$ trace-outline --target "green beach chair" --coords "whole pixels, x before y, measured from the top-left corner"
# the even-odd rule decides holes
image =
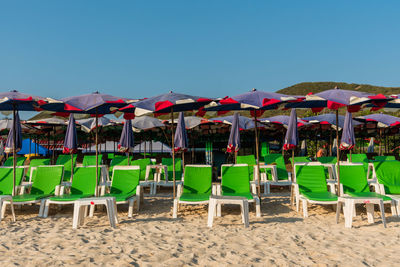
[[[396,204],[396,210],[397,216],[400,216],[400,161],[383,161],[381,162],[374,162],[374,167],[376,175],[377,181],[376,183],[372,183],[371,185],[375,186],[375,191],[383,195],[388,196],[394,200]]]
[[[247,198],[248,202],[254,203],[256,210],[256,216],[259,217],[261,216],[260,205],[260,201],[257,195],[252,193],[252,191],[255,192],[255,190],[250,188],[251,187],[249,177],[248,164],[225,164],[221,166],[221,185],[217,189],[217,195],[226,196],[231,196],[242,197]],[[217,216],[221,216],[221,208],[219,205],[217,208]]]
[[[32,159],[31,161],[30,159],[29,167],[28,171],[26,175],[27,181],[32,182],[34,179],[36,175],[36,168],[32,168],[35,167],[42,166],[46,166],[50,165],[50,159]]]
[[[155,189],[154,182],[154,169],[150,168],[148,173],[146,170],[148,165],[153,165],[152,161],[149,157],[144,159],[140,159],[132,161],[131,164],[132,165],[140,166],[140,185],[143,187],[149,187],[150,189],[150,194],[155,194],[154,189]]]
[[[358,164],[340,164],[340,185],[341,195],[353,197],[364,198],[381,198],[385,204],[390,203],[392,208],[392,215],[396,214],[395,204],[391,197],[380,194],[376,192],[371,192],[369,186],[368,181],[365,175],[364,169],[362,163]]]
[[[271,164],[275,164],[276,166],[276,179],[273,179],[272,171],[269,167],[266,171],[264,176],[264,172],[261,173],[261,183],[264,187],[264,194],[270,194],[270,186],[291,186],[292,182],[292,180],[287,171],[286,166],[284,159],[284,157],[280,154],[269,154],[269,155],[265,157],[266,163]],[[270,156],[273,155],[275,156]]]
[[[63,165],[64,167],[64,176],[63,181],[71,181],[71,155],[67,154],[62,154],[58,156],[56,161],[56,165]],[[77,154],[73,154],[73,165],[75,168],[76,164]]]
[[[85,155],[82,162],[82,166],[96,166],[96,155]],[[103,156],[104,155],[100,154],[98,156],[98,165],[100,165],[102,164],[102,160]]]
[[[237,164],[246,164],[248,165],[249,173],[249,177],[250,181],[254,181],[254,167],[256,164],[256,160],[254,155],[246,155],[244,156],[237,156]]]
[[[305,163],[295,163],[295,173],[294,178],[293,187],[296,203],[296,210],[299,211],[299,207],[300,201],[302,201],[303,211],[303,217],[308,217],[308,204],[315,204],[330,205],[337,204],[338,197],[335,194],[335,189],[334,184],[329,184],[330,188],[330,191],[327,190],[328,186],[325,175],[325,171],[324,166],[320,165],[311,164]]]
[[[94,196],[95,192],[96,178],[96,167],[89,166],[91,167],[79,167],[75,168],[74,175],[69,192],[70,193],[66,193],[66,187],[62,186],[61,190],[59,195],[50,197],[45,200],[44,204],[45,206],[43,216],[47,218],[50,204],[56,204],[60,205],[73,204],[75,200]],[[99,166],[99,173],[101,172],[101,168]]]
[[[162,165],[166,165],[167,166],[168,176],[168,182],[171,182],[173,178],[173,163],[172,158],[162,158]],[[183,171],[182,166],[182,160],[179,158],[175,158],[175,179],[179,182],[182,178]],[[161,178],[162,180],[166,180],[165,177],[165,175],[162,175]]]
[[[143,198],[143,192],[140,185],[140,172],[141,174],[140,166],[135,165],[133,166],[115,166],[113,170],[111,187],[110,188],[110,192],[103,195],[103,196],[108,197],[115,197],[116,201],[116,204],[129,204],[128,215],[129,218],[132,218],[133,210],[133,206],[136,201],[137,211],[139,211],[140,207],[140,203]]]
[[[0,167],[0,211],[2,210],[3,202],[5,201],[9,201],[11,206],[12,216],[13,221],[15,221],[15,216],[12,198],[13,184],[13,167]],[[22,167],[17,167],[16,170],[16,189],[21,184],[24,172],[24,168]],[[0,212],[0,221],[2,220],[3,216],[3,212]]]
[[[109,168],[109,175],[112,176],[112,173],[114,166],[128,166],[128,157],[124,155],[114,155],[114,158],[111,160]],[[130,159],[132,163],[132,156],[130,156]]]
[[[60,184],[62,180],[63,176],[63,166],[37,166],[36,169],[36,176],[30,188],[30,192],[19,195],[13,196],[13,205],[22,205],[27,204],[40,203],[39,217],[43,216],[43,211],[44,205],[46,198],[56,194],[60,191]],[[6,204],[10,204],[10,201],[4,202],[2,213],[4,217],[5,212]]]
[[[353,163],[362,163],[362,164],[364,168],[365,173],[368,179],[371,178],[372,172],[370,175],[369,168],[369,162],[368,158],[366,154],[352,154],[351,161]]]
[[[16,166],[23,166],[26,159],[27,158],[23,156],[19,156],[17,157]],[[3,166],[5,167],[9,167],[13,166],[13,158],[12,156],[10,157],[4,162]]]
[[[204,204],[208,204],[212,191],[212,169],[211,165],[186,165],[185,168],[183,185],[178,185],[177,194],[176,198],[174,199],[173,218],[177,218],[177,214],[179,209],[179,204],[199,205]]]
[[[395,156],[375,156],[373,161],[375,162],[376,161],[394,161],[396,160]]]

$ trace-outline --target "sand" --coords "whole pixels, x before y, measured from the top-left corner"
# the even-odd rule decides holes
[[[272,265],[287,266],[333,266],[394,266],[399,264],[400,256],[400,218],[391,217],[389,208],[387,212],[387,229],[383,228],[378,212],[375,213],[375,224],[368,224],[365,209],[360,208],[352,229],[345,229],[343,216],[339,224],[335,224],[335,214],[331,208],[318,206],[309,208],[309,218],[303,219],[301,215],[289,208],[288,193],[281,193],[277,196],[269,197],[263,201],[262,218],[256,218],[254,208],[251,208],[250,228],[244,228],[241,222],[239,209],[234,206],[223,207],[222,218],[216,218],[212,229],[207,228],[207,206],[186,206],[181,209],[178,219],[172,219],[172,199],[170,195],[162,194],[156,197],[146,196],[140,213],[136,213],[132,219],[127,219],[127,207],[119,206],[119,224],[117,229],[111,229],[104,212],[100,210],[96,212],[94,217],[86,219],[84,226],[76,230],[72,230],[72,207],[66,207],[61,210],[52,209],[47,219],[37,218],[38,206],[28,206],[17,210],[17,222],[12,223],[9,214],[0,224],[0,258],[1,266],[72,266],[76,265],[89,266],[226,266],[268,266]]]

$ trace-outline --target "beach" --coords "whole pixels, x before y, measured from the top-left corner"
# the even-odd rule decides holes
[[[276,196],[264,198],[262,208],[262,218],[256,218],[253,206],[250,210],[250,227],[245,229],[241,222],[240,211],[236,206],[223,206],[221,218],[215,218],[213,228],[207,228],[207,206],[182,206],[177,219],[172,219],[172,199],[170,194],[163,193],[155,197],[146,195],[142,210],[131,219],[127,218],[127,206],[118,206],[119,223],[116,229],[110,228],[105,212],[101,210],[96,211],[94,217],[85,219],[85,224],[76,230],[72,230],[72,207],[65,207],[61,210],[51,209],[48,218],[37,218],[38,207],[28,206],[16,210],[17,221],[12,223],[9,213],[0,224],[1,245],[0,250],[0,261],[3,266],[78,266],[203,266],[268,266],[272,265],[285,266],[395,266],[400,259],[400,218],[391,217],[390,210],[386,208],[387,228],[382,225],[379,212],[375,212],[375,224],[368,224],[364,207],[358,209],[358,215],[354,220],[352,229],[345,229],[343,215],[338,225],[335,221],[335,213],[331,207],[309,206],[309,217],[304,219],[301,213],[297,213],[289,207],[288,192],[280,192]]]

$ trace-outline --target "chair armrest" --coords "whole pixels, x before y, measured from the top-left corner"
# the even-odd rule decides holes
[[[369,186],[372,186],[373,187],[375,192],[379,194],[383,194],[381,192],[380,184],[376,181],[371,181],[370,183],[369,181]]]
[[[215,184],[212,184],[212,195],[216,195],[217,193],[217,186],[219,185]]]
[[[329,190],[331,193],[336,194],[336,190],[337,182],[334,180],[328,180],[326,181],[329,188]],[[341,185],[342,187],[342,184]]]
[[[222,196],[222,189],[221,184],[217,184],[216,187],[216,195],[220,196],[221,194]]]
[[[292,182],[292,187],[294,191],[296,197],[299,197],[300,195],[299,189],[299,185],[296,183]]]
[[[20,195],[25,193],[27,189],[28,190],[31,186],[32,188],[32,183],[24,182],[22,184],[15,187],[15,192]]]
[[[136,196],[138,197],[138,201],[140,201],[141,194],[143,193],[142,190],[142,186],[138,185],[136,188]]]

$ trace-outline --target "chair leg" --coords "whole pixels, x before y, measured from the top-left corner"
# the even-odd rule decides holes
[[[46,218],[48,217],[49,208],[50,204],[50,202],[48,199],[45,203],[44,211],[43,213],[43,217]]]
[[[338,200],[336,211],[336,224],[337,224],[339,223],[339,219],[342,206],[342,203],[339,201]]]
[[[245,200],[243,206],[244,206],[243,209],[243,214],[244,224],[247,229],[249,226],[249,207],[248,202],[249,201]]]
[[[89,217],[93,217],[95,208],[95,205],[90,205]],[[86,212],[85,213],[86,215]]]
[[[217,212],[216,210],[217,216],[217,217],[221,217],[221,212],[222,206],[221,208],[222,205],[221,204],[217,204],[217,210],[216,208]]]
[[[43,217],[44,211],[46,200],[47,199],[42,199],[40,203],[40,205],[38,217]]]
[[[258,198],[255,199],[256,216],[256,217],[260,218],[258,217],[261,217],[260,200],[259,198]]]
[[[128,204],[129,202],[128,214],[128,218],[132,218],[133,212],[133,207],[135,200],[134,198],[130,198]]]
[[[4,218],[5,217],[6,207],[8,203],[7,202],[3,202],[2,208],[1,211],[1,217]]]
[[[381,200],[379,206],[380,206],[380,210],[382,221],[384,227],[386,228],[386,220],[384,210],[384,205],[383,200]]]
[[[296,211],[299,212],[300,200],[301,199],[297,196],[295,196],[296,207]]]
[[[396,206],[396,200],[395,202],[392,198],[391,203],[391,215],[394,216],[398,216]]]
[[[347,228],[351,228],[352,226],[353,215],[354,209],[354,201],[350,200],[347,200],[345,204],[345,217],[346,215],[345,223],[345,227]]]
[[[308,217],[308,208],[307,204],[308,206],[307,200],[303,199],[302,198],[303,213],[303,217],[306,218]]]
[[[117,205],[116,201],[111,201],[113,206],[113,212],[115,223],[116,224],[120,223],[118,221],[118,214]]]
[[[366,206],[368,221],[370,223],[374,223],[374,204],[371,203],[367,203]]]
[[[178,204],[179,206],[178,199],[176,198],[174,199],[173,214],[173,218],[177,218]]]
[[[12,219],[14,223],[16,220],[15,212],[14,209],[13,200],[10,201],[10,206],[12,214]]]
[[[215,201],[212,198],[209,202],[208,217],[208,219],[207,226],[211,228],[212,227],[214,215],[215,215],[216,205]]]
[[[79,223],[80,217],[79,219],[80,213],[80,205],[78,203],[74,203],[73,221],[72,229],[73,227],[73,229],[77,229]]]

